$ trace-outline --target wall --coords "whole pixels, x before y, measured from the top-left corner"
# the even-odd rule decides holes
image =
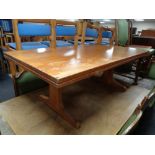
[[[107,23],[103,24],[107,26],[110,28],[114,28],[115,27],[115,23],[114,22],[112,23],[108,23],[106,24]]]
[[[105,27],[114,28],[115,26],[115,22],[106,22],[100,25],[103,25]]]

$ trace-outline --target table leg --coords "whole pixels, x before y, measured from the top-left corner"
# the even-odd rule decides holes
[[[139,74],[141,62],[141,59],[140,59],[138,60],[137,60],[136,64],[136,68],[135,75],[134,84],[137,85],[138,81]]]
[[[66,112],[63,105],[62,99],[62,95],[61,88],[57,88],[51,85],[49,87],[49,96],[47,104],[56,112],[65,120],[70,123],[73,127],[78,128],[80,127],[80,123],[77,121],[75,121],[73,117],[69,115],[70,114]]]
[[[14,62],[10,61],[9,62],[9,66],[10,70],[13,83],[14,86],[15,96],[19,96],[19,93],[18,88],[16,82],[16,66]]]
[[[105,86],[109,89],[115,90],[124,91],[128,88],[127,87],[116,81],[113,77],[113,70],[108,70],[107,72],[106,70],[102,76],[102,81],[103,81]]]

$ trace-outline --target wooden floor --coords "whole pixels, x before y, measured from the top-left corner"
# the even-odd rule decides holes
[[[10,100],[0,104],[0,114],[3,118],[10,126],[15,134],[111,134],[116,134],[131,115],[137,106],[143,100],[144,96],[148,94],[149,90],[136,86],[132,86],[125,92],[110,92],[104,89],[103,85],[99,83],[92,82],[92,80],[85,80],[76,84],[66,87],[63,91],[63,102],[64,100],[66,110],[70,112],[73,116],[75,118],[81,122],[81,129],[75,129],[70,126],[64,121],[54,112],[50,109],[43,103],[39,101],[37,96],[42,93],[46,93],[46,90],[37,91],[37,92],[21,96]]]

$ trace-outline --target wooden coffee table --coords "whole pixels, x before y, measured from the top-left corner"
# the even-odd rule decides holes
[[[35,75],[49,83],[49,96],[42,96],[42,99],[55,111],[65,120],[71,124],[74,127],[78,128],[81,124],[73,118],[70,114],[65,111],[62,100],[62,89],[63,87],[87,78],[93,76],[96,72],[100,71],[104,71],[102,78],[103,82],[108,86],[122,91],[126,89],[126,87],[117,82],[113,78],[113,74],[112,70],[116,67],[134,60],[139,59],[148,55],[148,48],[137,48],[127,47],[111,46],[94,45],[90,46],[78,46],[77,48],[73,47],[51,48],[46,49],[42,48],[34,50],[30,50],[24,51],[25,50],[14,51],[10,51],[5,53],[5,57],[9,60],[11,67],[10,66],[12,73],[16,64],[21,67],[25,70],[29,71],[35,74]]]

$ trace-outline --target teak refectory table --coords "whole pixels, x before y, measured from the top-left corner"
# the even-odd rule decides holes
[[[111,46],[95,45],[90,46],[78,46],[77,48],[73,47],[51,48],[46,49],[42,48],[34,50],[30,50],[24,51],[25,50],[13,51],[5,52],[5,56],[9,61],[12,74],[15,70],[16,65],[20,66],[25,70],[29,71],[35,74],[35,75],[49,83],[49,96],[42,96],[42,99],[55,111],[65,120],[71,124],[74,127],[78,128],[80,125],[78,121],[75,121],[73,117],[65,111],[62,100],[62,89],[63,87],[87,78],[93,76],[96,72],[101,71],[105,71],[102,77],[104,83],[110,87],[113,87],[120,90],[124,90],[127,88],[120,84],[113,79],[113,74],[112,69],[123,64],[139,59],[148,55],[148,48],[135,48],[129,47]]]

